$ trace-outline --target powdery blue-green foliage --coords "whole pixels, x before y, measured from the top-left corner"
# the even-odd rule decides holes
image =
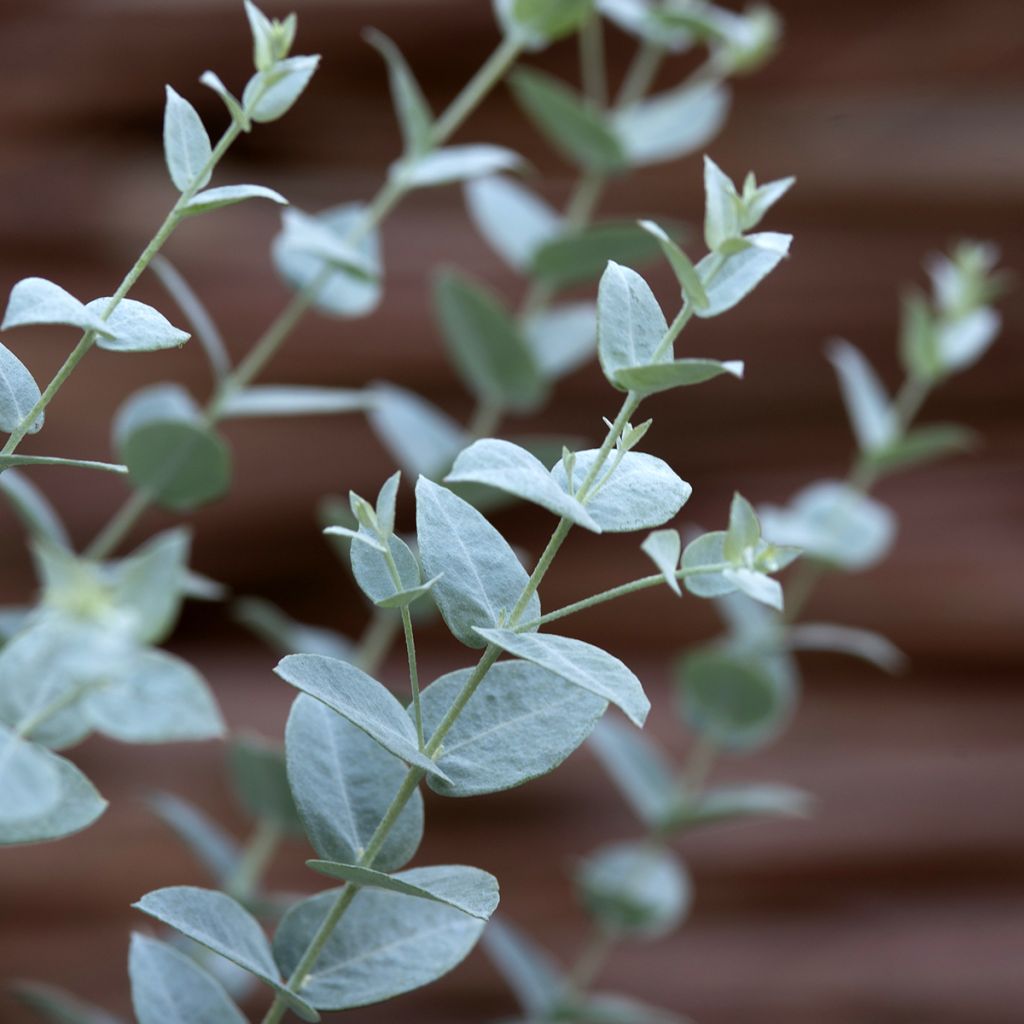
[[[38,602],[0,615],[0,843],[54,840],[93,823],[106,802],[62,751],[94,732],[134,744],[219,737],[225,727],[205,681],[191,666],[163,649],[186,597],[222,600],[226,589],[189,569],[189,533],[172,528],[123,558],[114,554],[148,506],[185,513],[225,493],[233,473],[223,419],[363,413],[397,467],[372,500],[355,493],[323,502],[324,532],[366,603],[370,621],[360,641],[300,622],[257,597],[236,601],[234,614],[284,656],[276,675],[297,690],[281,747],[254,736],[233,737],[228,748],[228,778],[253,830],[241,843],[197,807],[164,792],[150,806],[202,864],[212,887],[170,885],[142,896],[135,907],[178,934],[181,947],[138,933],[128,959],[137,1021],[244,1021],[235,999],[262,990],[267,1024],[380,1002],[431,982],[457,966],[482,936],[530,1021],[666,1022],[680,1018],[629,997],[589,990],[603,958],[617,941],[651,941],[677,928],[691,905],[691,882],[672,841],[691,828],[733,819],[807,814],[809,796],[783,784],[707,785],[714,756],[755,751],[780,735],[798,705],[797,651],[839,651],[894,669],[902,656],[884,637],[843,625],[795,621],[818,575],[827,568],[865,569],[883,556],[894,534],[893,514],[865,492],[881,474],[964,447],[967,435],[954,425],[911,426],[930,388],[977,360],[998,331],[993,251],[968,244],[930,266],[935,296],[908,299],[901,346],[908,380],[894,400],[852,344],[829,346],[860,453],[849,479],[813,483],[784,508],[756,506],[736,493],[717,530],[693,534],[677,522],[693,489],[667,462],[642,449],[655,422],[636,415],[652,396],[699,384],[735,389],[744,364],[681,351],[688,324],[727,313],[764,283],[788,255],[792,236],[761,228],[794,180],[736,183],[706,156],[703,252],[672,218],[603,221],[596,212],[605,184],[632,169],[696,153],[709,145],[729,110],[728,78],[756,69],[775,49],[779,22],[767,7],[739,14],[712,4],[628,0],[495,0],[501,42],[447,109],[436,115],[396,42],[373,30],[365,36],[385,61],[401,149],[375,198],[310,213],[288,207],[271,258],[295,296],[237,365],[200,299],[166,261],[152,264],[207,355],[215,388],[205,405],[175,383],[153,383],[125,400],[112,421],[113,464],[17,454],[67,378],[94,344],[116,352],[179,347],[191,334],[126,294],[182,220],[251,198],[286,201],[265,185],[206,186],[236,136],[284,115],[309,83],[318,58],[292,55],[297,18],[272,19],[246,0],[255,71],[238,99],[212,70],[200,79],[223,99],[231,124],[215,144],[191,102],[168,86],[164,124],[164,159],[179,199],[115,294],[85,303],[44,278],[27,278],[13,287],[2,329],[47,323],[85,332],[57,376],[43,389],[16,355],[0,346],[0,488],[29,534],[41,587]],[[526,284],[520,307],[455,269],[435,276],[436,324],[453,369],[477,404],[465,425],[412,391],[383,381],[357,388],[253,383],[307,311],[350,320],[372,313],[386,292],[380,223],[410,190],[463,182],[469,214],[490,247]],[[552,770],[587,741],[643,827],[638,837],[600,846],[576,865],[574,884],[594,932],[576,967],[567,972],[511,925],[489,921],[499,902],[498,879],[472,864],[413,865],[425,828],[423,784],[441,796],[471,797],[519,786]],[[553,623],[652,586],[675,598],[716,599],[728,624],[724,636],[679,658],[676,712],[694,740],[682,770],[640,731],[651,709],[640,678],[611,650],[584,643]],[[448,143],[454,132],[503,77],[530,123],[581,176],[564,212],[514,176],[524,163],[511,149],[485,142]],[[655,571],[553,610],[542,607],[541,589],[571,529],[632,534]],[[504,416],[538,410],[564,376],[595,357],[619,406],[596,444],[584,438],[494,437]],[[79,553],[44,495],[16,468],[43,462],[115,470],[132,492],[101,533]],[[304,836],[312,848],[309,879],[344,883],[302,898],[267,890],[263,874],[285,836]],[[553,517],[551,539],[537,558],[516,549],[488,518],[492,510],[518,499]],[[421,686],[415,633],[444,625],[464,666]],[[580,36],[581,87],[515,62],[572,33]],[[50,1020],[110,1023],[109,1014],[31,984],[20,997]],[[603,59],[603,20],[637,38],[637,56],[613,100]],[[692,48],[706,54],[697,71],[668,90],[650,94],[662,58]],[[382,657],[400,636],[408,656],[408,697],[378,679]],[[677,284],[667,303],[657,297],[640,270],[664,260]],[[565,289],[597,282],[594,300],[563,296]],[[778,576],[800,557],[792,589]]]

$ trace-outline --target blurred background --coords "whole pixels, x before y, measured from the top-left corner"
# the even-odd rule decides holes
[[[886,481],[878,494],[900,514],[896,553],[878,570],[825,582],[808,614],[882,631],[911,655],[913,669],[896,680],[829,656],[807,656],[805,699],[792,729],[768,752],[722,763],[717,779],[770,779],[810,789],[820,800],[813,820],[707,831],[683,846],[698,889],[691,921],[669,941],[623,948],[599,981],[713,1024],[1018,1024],[1024,995],[1024,692],[1020,688],[1024,492],[1021,333],[1024,290],[1004,300],[1005,333],[981,366],[956,379],[925,408],[926,419],[964,421],[985,438],[979,452]],[[898,381],[896,338],[901,287],[922,280],[921,258],[963,235],[995,240],[1019,276],[1024,266],[1024,10],[1018,0],[776,1],[787,25],[780,56],[737,86],[733,115],[710,152],[732,177],[798,175],[798,184],[765,225],[795,234],[792,258],[735,312],[692,329],[690,352],[747,360],[743,385],[714,384],[654,398],[648,445],[695,486],[683,520],[717,529],[735,487],[755,501],[782,501],[811,478],[845,473],[852,444],[822,342],[841,334],[864,348],[892,386]],[[219,100],[195,81],[210,66],[234,89],[247,78],[251,43],[235,0],[8,0],[0,9],[0,294],[25,275],[44,274],[83,298],[110,293],[175,198],[162,161],[160,131],[165,80],[191,100],[214,132],[225,123]],[[144,923],[128,905],[151,887],[206,880],[143,803],[152,788],[175,790],[240,830],[217,744],[135,749],[91,739],[73,755],[113,804],[97,825],[69,841],[0,854],[0,958],[5,976],[49,979],[119,1011],[128,1009],[125,959],[129,930]],[[307,211],[372,194],[398,146],[382,61],[359,37],[369,23],[395,37],[439,110],[497,42],[489,5],[481,0],[297,0],[300,52],[322,52],[321,70],[294,111],[236,144],[215,183],[252,180],[278,189]],[[314,506],[329,491],[374,492],[392,467],[364,422],[357,416],[229,424],[237,471],[231,496],[195,514],[195,567],[242,593],[270,597],[299,618],[358,634],[366,613],[318,531]],[[385,225],[386,302],[370,319],[344,322],[309,316],[262,381],[352,386],[383,377],[413,387],[461,417],[472,403],[446,364],[430,312],[430,274],[439,263],[464,268],[517,301],[519,285],[473,232],[457,188],[414,194]],[[600,841],[638,832],[590,754],[582,750],[554,775],[515,792],[465,802],[430,799],[421,863],[468,860],[500,876],[504,913],[569,962],[586,928],[567,881],[572,862]],[[208,304],[238,356],[288,299],[267,258],[278,213],[254,202],[186,223],[166,251]],[[176,378],[204,398],[210,385],[202,354],[194,344],[179,352],[130,357],[95,351],[53,404],[44,435],[23,450],[107,459],[109,417],[125,394],[147,382]],[[670,712],[669,667],[674,653],[718,628],[710,606],[654,590],[572,620],[573,635],[601,640],[638,671],[656,702],[650,729],[679,752],[684,742]],[[232,725],[280,737],[292,692],[270,673],[275,659],[216,606],[191,605],[171,646],[207,674]],[[481,1022],[513,1010],[503,984],[480,952],[442,982],[387,1005],[349,1013],[350,1021]],[[544,591],[549,608],[648,571],[635,537],[572,537]],[[700,224],[702,195],[699,160],[641,171],[608,192],[602,213],[674,217]],[[575,172],[552,155],[500,88],[458,137],[513,146],[535,162],[550,200],[563,203]],[[551,407],[529,428],[597,438],[618,403],[593,365],[564,380]],[[123,498],[118,481],[43,469],[33,474],[84,544]],[[0,505],[0,604],[24,600],[34,585],[10,509]],[[35,329],[9,339],[39,380],[48,380],[74,341],[66,331]],[[520,506],[499,514],[498,526],[536,554],[552,525],[545,512]],[[438,627],[421,637],[426,678],[468,663]],[[276,885],[312,890],[301,844],[290,845],[271,876]],[[537,61],[574,77],[577,50],[564,42]],[[633,43],[609,30],[610,64],[620,74]],[[134,296],[173,310],[156,281],[145,277]],[[132,542],[175,520],[151,512]],[[674,288],[658,266],[649,277],[666,303]],[[664,67],[663,85],[683,77],[685,57]],[[27,1020],[0,995],[0,1020]],[[393,657],[384,675],[401,682],[404,662]]]

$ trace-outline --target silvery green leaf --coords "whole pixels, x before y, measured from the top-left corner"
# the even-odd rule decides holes
[[[252,385],[239,392],[231,393],[220,409],[224,418],[269,417],[307,415],[325,415],[361,411],[368,408],[372,400],[367,390],[295,385]]]
[[[712,566],[724,566],[728,561],[724,550],[726,531],[715,531],[700,536],[689,543],[684,550],[681,566],[683,570],[696,570]],[[736,585],[725,578],[721,571],[689,575],[684,578],[684,584],[689,591],[699,597],[710,598],[720,597],[733,593],[736,589]]]
[[[0,607],[0,648],[16,636],[20,631],[26,627],[34,611],[33,607],[25,605],[6,605]]]
[[[637,102],[615,113],[612,120],[613,127],[632,165],[646,166],[676,159],[704,148],[720,131],[726,119],[730,103],[729,91],[718,82],[703,82],[695,85],[684,85]]]
[[[239,802],[250,816],[271,822],[285,832],[302,834],[303,826],[289,788],[283,747],[259,736],[249,734],[233,737],[228,750],[228,767],[233,790]]]
[[[543,507],[557,516],[567,518],[577,524],[598,533],[602,530],[583,505],[557,484],[543,464],[528,451],[508,441],[497,439],[480,439],[459,454],[450,473],[445,478],[446,483],[477,483],[491,486]]]
[[[424,570],[429,577],[441,576],[433,589],[433,596],[449,629],[460,642],[474,648],[486,646],[474,628],[498,625],[515,607],[528,582],[528,575],[512,549],[497,530],[473,507],[450,491],[421,477],[416,485],[418,543]],[[540,617],[540,599],[534,592],[522,613],[523,621]]]
[[[938,319],[928,299],[915,290],[904,296],[902,303],[899,344],[902,363],[907,375],[926,381],[932,381],[940,377],[943,369],[938,351]]]
[[[392,576],[384,552],[363,543],[353,543],[350,554],[353,574],[358,585],[371,601],[379,605],[394,598],[400,594],[420,588],[422,578],[417,558],[407,544],[398,536],[391,535],[387,542],[399,576],[397,583]]]
[[[706,154],[704,160],[705,213],[704,233],[705,243],[712,254],[719,252],[727,242],[740,238],[742,231],[740,222],[741,206],[735,186],[732,181]]]
[[[680,789],[673,775],[673,769],[662,753],[644,733],[607,717],[599,723],[591,735],[589,745],[623,796],[643,823],[652,829],[658,829],[671,818],[680,801]]]
[[[514,95],[521,108],[547,140],[563,157],[585,170],[600,174],[613,174],[626,169],[629,161],[621,141],[606,117],[600,110],[590,104],[566,83],[551,75],[532,68],[519,67],[509,75],[508,80]]]
[[[406,766],[360,730],[312,697],[299,696],[292,708],[286,731],[287,770],[291,789],[312,846],[323,859],[351,862],[361,859],[374,832],[407,775]],[[399,815],[373,864],[382,871],[397,870],[413,856],[423,835],[423,799],[418,789]]]
[[[641,550],[648,555],[665,578],[666,584],[680,597],[681,591],[678,580],[675,574],[679,565],[682,548],[681,538],[677,529],[664,529],[651,532],[641,545]]]
[[[973,431],[955,424],[931,424],[912,429],[883,448],[871,453],[870,464],[876,472],[886,472],[927,463],[950,454],[962,453],[971,450],[977,442],[977,436]]]
[[[193,959],[164,942],[135,932],[131,939],[129,955],[129,973],[131,980],[133,1006],[138,1024],[246,1024],[247,1019],[232,1001],[220,983]]]
[[[70,547],[70,541],[65,527],[53,507],[37,487],[16,470],[9,470],[0,475],[0,491],[6,498],[29,534],[34,540],[49,542],[52,546],[66,548]]]
[[[396,876],[358,865],[322,860],[309,860],[306,865],[321,874],[366,888],[375,888],[444,904],[486,922],[498,906],[498,879],[481,869],[459,865],[432,866],[413,869]]]
[[[604,374],[613,384],[616,372],[622,369],[649,364],[669,329],[659,304],[644,279],[634,271],[610,261],[601,279],[598,296],[598,354]],[[671,354],[667,353],[665,359],[671,359]]]
[[[885,447],[895,440],[899,431],[898,419],[883,386],[870,363],[860,350],[842,339],[836,339],[828,347],[828,357],[836,372],[849,419],[860,450],[868,454]]]
[[[173,510],[189,510],[221,496],[228,488],[231,476],[231,454],[222,438],[205,426],[202,416],[191,396],[176,384],[158,384],[140,390],[126,400],[115,415],[113,427],[114,447],[125,463],[136,487],[147,492],[154,501]]]
[[[826,651],[846,654],[864,659],[886,672],[895,673],[902,671],[907,665],[907,656],[887,638],[873,631],[836,624],[808,622],[792,625],[787,632],[788,644],[793,651]]]
[[[707,648],[689,653],[680,662],[676,673],[682,713],[689,726],[725,749],[747,751],[761,747],[775,738],[789,722],[797,698],[797,681],[788,661],[781,657],[753,652],[734,651],[724,648]]]
[[[151,263],[150,267],[183,313],[202,346],[217,380],[222,379],[231,370],[231,363],[223,339],[212,318],[195,292],[172,264],[162,254],[157,254]]]
[[[185,577],[191,541],[190,532],[182,527],[163,532],[147,542],[130,556],[116,563],[110,575],[111,600],[130,620],[129,630],[140,643],[160,643],[169,635],[177,619],[185,595]]]
[[[320,312],[343,318],[353,318],[367,315],[379,304],[381,293],[381,269],[379,235],[376,228],[365,228],[366,209],[363,204],[349,203],[327,209],[309,218],[287,218],[272,244],[272,257],[279,273],[291,287],[300,291],[323,276],[324,282],[317,290],[314,305]],[[327,259],[310,246],[310,218],[334,239],[328,253],[340,247],[354,265],[354,270],[345,269],[334,260]],[[317,231],[314,238],[324,242],[323,236]],[[345,240],[354,237],[359,240],[351,243]]]
[[[205,190],[197,194],[182,207],[182,212],[188,215],[198,214],[222,207],[236,204],[252,198],[264,198],[281,205],[288,205],[288,200],[275,190],[263,186],[246,184],[219,187]]]
[[[553,289],[560,289],[589,282],[600,277],[606,269],[610,260],[629,267],[651,262],[659,253],[658,243],[634,220],[600,220],[585,226],[569,228],[540,246],[534,255],[529,271],[531,277]]]
[[[494,14],[503,35],[507,39],[514,39],[525,52],[536,52],[544,49],[548,44],[547,38],[542,34],[535,31],[531,31],[514,17],[513,10],[514,0],[492,0],[492,6]]]
[[[158,792],[150,796],[148,802],[154,813],[169,826],[202,864],[219,885],[225,885],[237,867],[241,852],[237,843],[213,820],[197,807],[172,793]]]
[[[702,308],[706,307],[708,302],[704,287],[696,268],[686,254],[670,235],[658,224],[650,220],[640,220],[638,224],[640,228],[656,239],[662,251],[672,268],[680,284],[683,296],[696,306]]]
[[[947,373],[960,372],[975,364],[993,343],[1001,328],[1002,321],[998,312],[987,306],[969,312],[959,317],[941,321],[938,327],[936,339],[937,354],[943,371]]]
[[[585,859],[576,871],[576,886],[587,910],[603,928],[615,934],[651,939],[663,936],[676,928],[688,912],[692,899],[692,888],[688,875],[676,855],[670,849],[648,842],[621,842],[602,847]]]
[[[407,154],[420,154],[430,149],[433,120],[433,113],[415,77],[400,50],[388,36],[374,29],[367,29],[363,34],[367,42],[377,50],[387,63],[390,88]]]
[[[866,569],[884,557],[895,535],[896,523],[892,512],[885,506],[843,482],[825,480],[811,485],[794,496],[788,507],[761,506],[760,514],[764,536],[776,544],[791,545],[802,549],[808,557],[814,557],[848,570]]]
[[[605,700],[536,665],[521,661],[500,661],[492,667],[447,734],[438,756],[438,763],[451,781],[428,779],[428,786],[444,796],[461,797],[500,791],[517,786],[552,771],[583,742],[608,705]],[[422,691],[421,702],[424,730],[429,736],[436,729],[473,672],[470,668],[446,674]]]
[[[415,727],[396,698],[381,684],[353,665],[320,655],[298,654],[286,656],[274,670],[278,676],[298,689],[316,698],[366,733],[386,750],[410,764],[443,777],[443,773],[432,760],[419,751]]]
[[[792,176],[755,186],[752,174],[744,186],[743,204],[741,223],[744,231],[748,231],[757,226],[768,212],[790,189],[797,180]]]
[[[186,597],[196,600],[211,602],[220,602],[226,600],[230,595],[230,589],[224,584],[206,575],[186,568],[184,575],[183,591]]]
[[[396,471],[387,478],[379,490],[375,508],[375,512],[380,529],[386,534],[393,534],[395,526],[397,495],[401,480],[401,471]]]
[[[58,772],[59,800],[37,816],[16,819],[0,817],[0,846],[42,842],[67,837],[91,825],[106,809],[107,803],[84,774],[68,760],[48,751],[46,755]],[[0,733],[7,734],[7,730],[0,726]]]
[[[223,893],[191,886],[173,886],[149,892],[132,906],[161,921],[264,981],[286,1000],[290,1009],[303,1020],[317,1021],[320,1017],[305,1000],[287,989],[280,979],[267,938],[257,920],[235,900]]]
[[[432,590],[439,577],[435,578],[417,586],[402,589],[376,603],[383,608],[402,608],[413,604]]]
[[[16,1000],[36,1013],[44,1020],[57,1024],[123,1024],[122,1020],[55,987],[32,981],[15,981],[10,984],[10,988]]]
[[[761,527],[753,507],[740,493],[734,492],[730,506],[729,521],[723,545],[723,549],[726,560],[736,565],[742,564],[748,551],[755,549],[761,538]]]
[[[550,634],[525,634],[506,629],[481,629],[476,631],[488,642],[515,656],[554,673],[569,682],[601,697],[619,707],[630,720],[642,727],[651,706],[637,677],[618,659],[597,647],[576,639]]]
[[[533,411],[546,395],[546,383],[515,321],[492,292],[466,278],[447,271],[435,280],[434,303],[445,342],[452,360],[467,387],[483,402],[522,412]]]
[[[542,375],[549,380],[555,380],[571,372],[592,358],[596,350],[596,306],[591,302],[575,302],[556,306],[528,315],[522,323],[523,336]]]
[[[379,383],[373,386],[369,421],[378,437],[404,471],[412,477],[422,475],[430,477],[440,476],[450,467],[456,455],[470,442],[458,423],[436,406],[412,392],[389,384]]]
[[[698,800],[681,804],[671,824],[674,829],[679,830],[751,817],[779,817],[796,818],[809,816],[814,799],[807,792],[785,785],[765,783],[742,785],[735,784],[711,788],[703,791]]]
[[[539,35],[550,41],[556,39],[575,31],[593,13],[593,0],[560,0],[556,3],[552,3],[548,0],[512,0],[511,15],[517,24],[529,35]]]
[[[211,70],[205,70],[199,79],[200,83],[205,85],[219,95],[230,113],[232,119],[242,131],[247,132],[251,130],[251,120],[242,108],[239,102],[227,88],[217,74]]]
[[[193,106],[168,85],[166,89],[166,100],[163,127],[163,138],[165,159],[172,182],[180,192],[204,187],[211,177],[212,148],[209,137],[199,115]]]
[[[780,611],[783,611],[783,595],[782,588],[779,582],[764,574],[744,567],[725,569],[722,574],[723,578],[752,599]]]
[[[244,0],[244,8],[253,39],[253,61],[254,67],[261,71],[269,69],[275,61],[274,30],[273,22],[250,0]]]
[[[0,831],[8,825],[39,817],[54,808],[61,798],[61,778],[55,760],[46,748],[29,740],[0,723]]]
[[[307,86],[320,61],[319,55],[291,57],[278,61],[268,70],[259,72],[250,79],[243,92],[242,103],[252,120],[258,123],[272,122],[283,116],[293,105]]]
[[[627,532],[654,528],[662,525],[674,517],[690,497],[692,490],[663,460],[645,453],[626,452],[608,480],[596,492],[592,491],[586,502],[587,510],[604,532]],[[597,449],[577,452],[573,471],[573,493],[581,486],[597,456]],[[551,472],[554,479],[563,489],[567,489],[567,478],[563,464],[560,460]]]
[[[356,894],[346,914],[344,927],[333,930],[318,959],[316,971],[307,979],[302,991],[312,1004],[323,1010],[347,1009],[382,1001],[423,986],[447,973],[466,957],[479,938],[485,923],[447,905],[378,889],[362,889]],[[328,890],[294,905],[283,918],[274,936],[274,953],[281,970],[287,974],[293,970],[339,894],[337,890]],[[397,877],[406,878],[431,869],[414,869]]]
[[[131,743],[159,743],[175,741],[212,739],[224,734],[224,724],[213,695],[203,677],[185,661],[164,651],[142,648],[127,654],[111,671],[103,685],[88,692],[82,699],[84,715],[94,728],[112,738]]]
[[[744,372],[744,361],[730,361],[722,362],[711,359],[684,358],[670,362],[649,364],[644,366],[626,367],[616,371],[612,382],[621,389],[634,391],[643,396],[683,386],[699,384],[723,375],[728,375],[742,380]]]
[[[703,318],[714,317],[734,307],[756,288],[759,283],[787,256],[792,239],[791,235],[762,232],[746,236],[747,248],[724,257],[724,262],[719,263],[721,255],[713,253],[701,260],[697,267],[708,298],[708,308],[695,308],[696,315]]]
[[[84,331],[93,331],[100,335],[110,335],[112,331],[103,319],[59,286],[43,278],[29,277],[17,282],[12,289],[0,330],[7,330],[16,326],[57,324],[77,327]]]
[[[377,270],[376,261],[368,251],[350,241],[347,233],[343,233],[321,216],[310,215],[296,208],[290,208],[282,213],[283,230],[289,246],[294,250],[314,256],[331,268],[342,270],[352,276],[366,280],[376,278]],[[356,230],[359,222],[354,220],[352,231]]]
[[[560,234],[563,229],[563,219],[550,205],[517,181],[504,176],[479,177],[467,183],[464,191],[469,212],[477,229],[495,252],[512,268],[525,272],[540,247]]]
[[[6,347],[0,343],[0,431],[12,433],[32,410],[40,398],[40,390],[31,374],[21,361]],[[31,425],[28,432],[36,433],[43,427],[44,415],[40,414]]]
[[[14,455],[0,455],[0,471],[13,467],[38,466],[55,466],[93,470],[123,475],[128,474],[128,468],[124,465],[97,461],[44,456]]]
[[[340,633],[320,626],[311,626],[293,619],[271,602],[258,598],[246,597],[236,602],[233,607],[234,618],[248,628],[279,654],[304,653],[322,654],[343,660],[351,660],[354,650],[351,641]]]
[[[543,1019],[562,1001],[568,984],[558,966],[547,952],[538,946],[522,932],[499,917],[492,920],[484,934],[482,945],[492,962],[514,993],[519,1003],[531,1019]]]
[[[691,47],[694,42],[694,36],[687,28],[668,24],[656,16],[656,10],[652,5],[651,0],[597,0],[597,6],[603,16],[623,30],[640,38],[672,52],[681,52]]]
[[[444,147],[413,158],[404,158],[392,165],[390,174],[404,183],[406,187],[413,188],[435,187],[493,175],[501,172],[520,169],[524,163],[523,158],[517,153],[505,147],[491,144],[478,143]]]

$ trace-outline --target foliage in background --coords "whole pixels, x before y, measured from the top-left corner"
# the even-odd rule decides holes
[[[373,611],[361,642],[299,623],[258,598],[236,603],[236,615],[286,654],[277,675],[300,691],[288,721],[285,754],[255,738],[237,738],[230,747],[230,773],[254,828],[244,847],[179,797],[158,794],[153,808],[197,854],[218,888],[175,886],[146,894],[136,906],[177,933],[174,943],[136,934],[128,959],[139,1022],[245,1020],[231,998],[262,982],[274,995],[264,1022],[379,1002],[443,976],[473,948],[498,904],[498,880],[478,868],[456,865],[407,867],[425,827],[420,783],[445,796],[474,796],[519,785],[553,769],[587,738],[644,825],[645,838],[604,846],[583,861],[575,880],[594,935],[567,976],[515,928],[492,921],[487,946],[532,1020],[669,1021],[677,1017],[626,998],[587,991],[614,941],[661,937],[686,917],[691,884],[670,843],[692,827],[744,816],[804,814],[807,795],[780,785],[705,786],[714,755],[755,750],[781,733],[798,700],[794,651],[844,650],[893,669],[901,657],[884,638],[845,626],[795,621],[821,571],[865,569],[884,555],[893,534],[892,514],[864,492],[883,473],[963,448],[970,438],[957,426],[911,426],[930,388],[977,360],[998,331],[993,251],[969,244],[931,266],[934,296],[908,299],[901,342],[908,380],[892,402],[861,353],[844,341],[830,347],[861,453],[848,480],[814,483],[783,509],[760,509],[736,494],[724,529],[687,538],[669,527],[692,490],[665,462],[639,450],[652,421],[631,422],[648,396],[721,377],[742,378],[743,363],[675,355],[686,324],[729,312],[786,258],[791,236],[755,229],[794,182],[735,182],[705,157],[704,257],[692,262],[675,223],[600,221],[595,212],[605,183],[627,171],[700,151],[719,130],[729,106],[726,78],[756,69],[774,50],[779,23],[765,7],[738,15],[710,4],[627,0],[498,0],[502,42],[450,106],[436,118],[397,46],[378,31],[366,36],[386,62],[404,147],[375,198],[310,215],[289,206],[272,250],[275,264],[296,295],[239,364],[232,365],[215,326],[182,277],[156,253],[183,219],[246,198],[285,199],[260,185],[207,187],[214,167],[238,133],[283,115],[306,87],[318,58],[290,56],[297,20],[272,21],[247,2],[256,71],[238,101],[211,71],[201,79],[224,98],[232,123],[214,147],[192,105],[168,88],[164,135],[168,172],[181,197],[114,296],[83,304],[49,281],[30,277],[13,288],[3,326],[64,323],[85,332],[54,380],[41,391],[16,355],[0,345],[0,424],[11,436],[0,457],[0,487],[29,529],[43,592],[36,607],[5,610],[0,669],[0,842],[54,840],[92,823],[106,803],[61,750],[95,730],[134,743],[210,737],[224,728],[205,683],[189,665],[156,647],[169,635],[184,597],[222,599],[224,589],[188,569],[188,532],[171,529],[124,559],[112,555],[150,505],[186,512],[221,495],[231,483],[231,455],[217,428],[224,418],[364,412],[399,466],[372,503],[355,494],[323,504],[328,533]],[[437,276],[435,310],[452,364],[478,403],[465,427],[415,393],[384,383],[357,390],[252,383],[308,310],[349,319],[372,313],[383,293],[380,223],[408,191],[464,181],[469,212],[484,238],[527,283],[518,311],[460,272]],[[189,338],[157,311],[125,296],[149,264],[161,277],[208,353],[215,389],[204,407],[175,383],[156,384],[128,398],[114,419],[115,465],[15,453],[90,347],[142,351],[181,345]],[[729,631],[679,662],[679,713],[695,738],[681,770],[630,725],[601,717],[611,702],[637,727],[650,708],[637,676],[607,651],[540,627],[639,590],[662,585],[721,603]],[[447,145],[450,136],[521,55],[575,32],[580,40],[582,91],[538,70],[518,66],[507,77],[524,114],[581,175],[563,214],[507,173],[523,166],[520,156],[495,144]],[[658,571],[543,614],[540,586],[573,525],[595,533],[649,531],[641,546]],[[623,403],[596,449],[542,437],[494,438],[504,414],[534,412],[593,353]],[[56,513],[16,467],[55,462],[125,474],[133,493],[81,556],[72,551]],[[305,898],[263,891],[262,877],[283,835],[304,833],[318,855],[309,867],[343,885]],[[551,511],[559,522],[532,572],[480,511],[519,498]],[[438,613],[456,640],[480,653],[476,664],[419,687],[414,630]],[[601,15],[639,38],[637,55],[613,101],[605,74]],[[44,986],[24,985],[22,998],[52,1020],[112,1020]],[[408,708],[371,675],[398,634],[405,638],[410,684]],[[682,305],[668,318],[634,265],[661,256],[677,276]],[[708,57],[680,86],[648,96],[663,56],[703,45]],[[402,473],[416,485],[416,535],[395,532]],[[561,295],[600,276],[596,305]],[[802,554],[785,606],[778,574]]]

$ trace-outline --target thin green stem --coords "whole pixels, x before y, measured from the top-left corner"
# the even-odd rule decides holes
[[[492,436],[500,424],[503,414],[503,410],[501,406],[481,400],[474,411],[466,427],[466,434],[473,440]]]
[[[281,834],[280,828],[276,824],[265,819],[260,819],[245,845],[241,857],[232,875],[225,887],[225,891],[239,901],[244,902],[252,898],[260,886],[263,876],[268,868],[280,844]]]
[[[615,938],[611,932],[598,926],[594,925],[575,963],[570,971],[567,982],[567,990],[564,997],[565,1001],[570,1007],[593,983],[604,966],[614,948]]]
[[[608,104],[608,87],[603,32],[603,20],[600,14],[596,12],[585,23],[579,33],[580,64],[583,92],[597,107],[603,109]]]
[[[411,616],[408,606],[402,606],[401,614],[406,646],[411,690],[418,743],[420,750],[424,748],[424,738],[415,642]]]
[[[375,608],[360,638],[355,655],[355,663],[364,671],[371,675],[376,673],[393,644],[400,627],[400,617],[391,610]]]
[[[680,779],[683,796],[687,804],[695,804],[700,798],[712,769],[718,750],[714,740],[706,734],[698,733],[690,748]]]
[[[637,51],[627,71],[616,98],[616,107],[622,109],[641,99],[652,87],[664,57],[664,50],[650,42],[644,42]]]

